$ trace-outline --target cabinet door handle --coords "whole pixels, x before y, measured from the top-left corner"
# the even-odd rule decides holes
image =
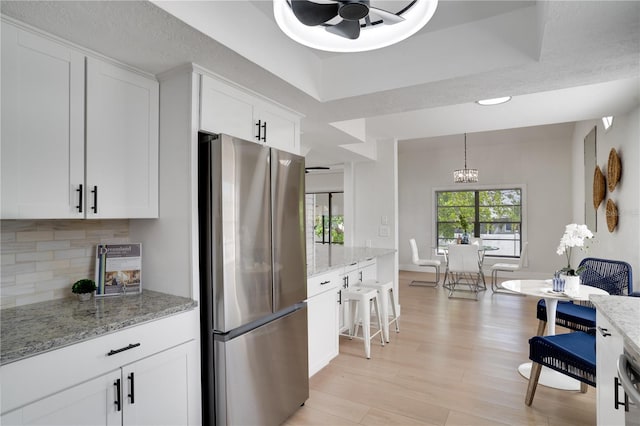
[[[342,290],[339,290],[338,293],[338,304],[342,304]]]
[[[80,184],[76,192],[78,192],[78,205],[75,207],[79,210],[77,211],[81,213],[83,212],[83,205],[82,207],[83,201],[83,184]]]
[[[619,389],[621,386],[621,384],[618,377],[614,377],[614,407],[617,411],[621,405],[625,408],[625,412],[629,412],[629,403],[628,396],[625,391],[624,393],[624,402],[620,402],[619,399]]]
[[[361,281],[362,283],[363,279],[363,272],[361,271],[359,271],[359,281]]]
[[[263,132],[262,139],[265,143],[266,142],[267,132],[267,122],[265,121],[262,125]]]
[[[92,208],[91,208],[96,215],[98,211],[98,201],[97,203],[98,197],[98,190],[97,186],[94,186],[92,191],[90,192],[93,194],[94,202]]]
[[[109,351],[107,354],[107,356],[111,356],[130,349],[137,347],[141,345],[140,343],[137,343],[133,344],[129,344],[128,346],[114,350]]]
[[[134,373],[132,372],[128,375],[128,379],[130,382],[130,392],[128,395],[131,404],[134,404]]]
[[[328,281],[324,281],[320,283],[321,287],[323,285],[329,284],[330,282],[330,280],[326,280]]]
[[[607,328],[603,328],[599,326],[598,325],[598,330],[601,334],[604,337],[611,336],[611,333],[609,333]]]
[[[258,120],[256,124],[257,128],[257,134],[256,138],[259,142],[261,139],[261,120]]]
[[[121,381],[122,380],[118,379],[114,382],[114,385],[116,389],[116,397],[114,403],[118,412],[121,411],[121,400],[120,396],[121,392]]]

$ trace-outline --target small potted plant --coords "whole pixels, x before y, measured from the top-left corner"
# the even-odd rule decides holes
[[[463,234],[461,243],[464,244],[468,244],[469,242],[469,233],[468,235],[469,227],[469,223],[466,218],[461,212],[458,216],[460,228],[463,230]]]
[[[75,282],[72,287],[72,292],[77,295],[77,296],[80,301],[84,301],[89,300],[95,291],[97,287],[94,281],[90,279],[82,279]]]

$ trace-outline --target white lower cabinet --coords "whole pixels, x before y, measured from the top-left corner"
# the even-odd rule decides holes
[[[308,278],[308,298],[307,303],[308,325],[308,361],[310,378],[339,354],[338,337],[339,333],[338,324],[338,301],[341,281],[337,271]]]
[[[197,425],[201,421],[199,398],[199,349],[193,324],[196,313],[190,312],[155,321],[119,332],[2,366],[2,409],[11,411],[3,412],[0,421],[3,426],[23,425]]]
[[[600,312],[596,311],[596,322],[597,326],[596,337],[596,367],[597,425],[603,425],[612,426],[625,424],[625,410],[623,405],[616,408],[616,395],[619,402],[624,402],[624,391],[617,381],[617,362],[619,357],[623,352],[623,339],[604,316]]]
[[[96,425],[116,425],[121,424],[121,416],[112,407],[115,393],[112,385],[120,376],[119,372],[113,372],[77,385],[2,416],[2,425],[67,425],[71,426]]]

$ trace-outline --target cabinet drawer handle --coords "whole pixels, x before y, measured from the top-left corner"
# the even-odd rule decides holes
[[[256,138],[259,142],[261,139],[261,120],[258,120],[256,124],[257,128],[257,134]]]
[[[267,128],[267,122],[265,121],[262,125],[263,132],[262,139],[262,140],[266,142]]]
[[[92,191],[90,192],[93,194],[94,202],[92,208],[91,208],[96,215],[98,211],[98,205],[97,201],[98,197],[98,190],[97,186],[94,186]]]
[[[134,404],[134,374],[132,371],[128,377],[129,382],[130,380],[130,392],[128,395],[131,404]]]
[[[121,401],[120,397],[121,391],[121,381],[122,380],[118,379],[114,382],[114,385],[116,389],[116,397],[114,403],[118,412],[121,411]]]
[[[598,330],[601,334],[604,337],[611,336],[611,333],[609,333],[607,328],[603,328],[599,326],[598,325]]]
[[[320,283],[321,287],[323,285],[329,284],[330,282],[330,280],[326,280],[328,281],[324,281]]]
[[[141,345],[140,343],[137,343],[133,344],[129,344],[128,346],[114,350],[109,351],[107,354],[107,356],[111,356],[130,349],[137,347]]]
[[[83,209],[82,205],[83,203],[83,184],[80,184],[76,192],[78,192],[78,204],[76,207],[78,210],[78,212],[82,213]]]

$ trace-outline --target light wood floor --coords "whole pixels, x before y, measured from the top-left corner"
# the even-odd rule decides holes
[[[596,425],[595,388],[590,387],[586,394],[552,389],[539,385],[531,408],[523,404],[528,381],[517,373],[517,366],[528,359],[528,340],[536,331],[535,305],[538,299],[494,293],[489,290],[480,294],[479,301],[447,299],[447,292],[440,285],[437,289],[407,285],[412,278],[425,278],[428,274],[401,271],[400,276],[400,302],[402,309],[399,334],[391,333],[391,342],[383,347],[378,344],[372,345],[371,359],[365,359],[362,341],[340,339],[340,355],[310,379],[310,397],[305,405],[288,420],[286,425],[504,425]]]

